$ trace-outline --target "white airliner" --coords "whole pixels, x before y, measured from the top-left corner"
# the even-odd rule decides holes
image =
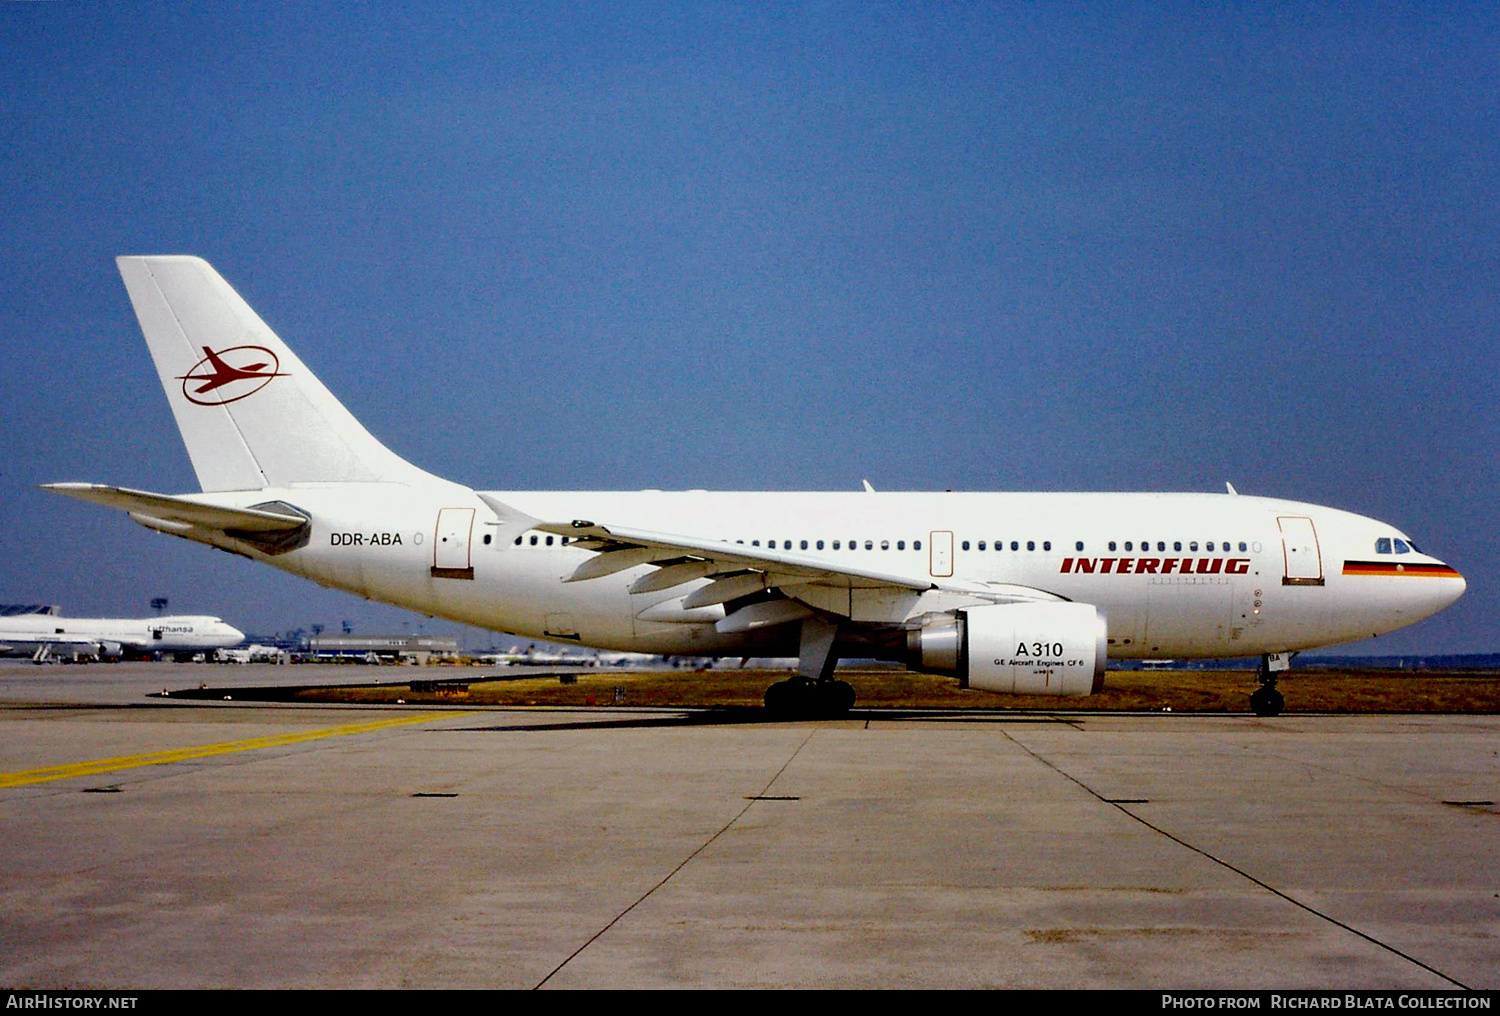
[[[1106,658],[1260,657],[1261,688],[1250,698],[1257,713],[1274,714],[1284,705],[1275,681],[1294,651],[1387,633],[1438,612],[1465,591],[1463,577],[1390,525],[1344,511],[1279,499],[1224,494],[1008,493],[533,492],[479,491],[429,474],[392,453],[362,426],[208,263],[189,256],[120,257],[118,264],[203,492],[172,495],[95,484],[59,483],[45,489],[124,510],[148,528],[215,546],[362,596],[498,631],[634,653],[799,658],[798,676],[767,689],[766,706],[779,712],[839,712],[853,704],[853,688],[831,676],[839,657],[879,658],[954,677],[967,688],[1049,695],[1085,695],[1101,687]]]
[[[123,618],[68,618],[49,613],[29,613],[0,617],[0,655],[26,654],[43,661],[50,655],[101,657],[119,657],[128,651],[138,653],[198,653],[241,644],[244,634],[215,616],[163,616],[139,619]]]

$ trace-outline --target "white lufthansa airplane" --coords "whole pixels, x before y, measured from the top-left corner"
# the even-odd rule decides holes
[[[244,634],[215,616],[164,616],[148,618],[68,618],[53,614],[30,613],[0,617],[0,655],[29,654],[40,660],[57,653],[73,656],[118,657],[128,651],[138,653],[198,653],[239,645],[245,638]]]
[[[1261,687],[1251,698],[1256,712],[1274,715],[1284,704],[1274,684],[1293,652],[1393,631],[1440,611],[1465,591],[1464,578],[1388,524],[1335,509],[1271,498],[1193,493],[886,493],[574,492],[479,491],[429,474],[392,453],[363,427],[207,262],[190,256],[119,257],[119,266],[203,492],[172,495],[95,484],[59,483],[45,489],[121,509],[146,527],[218,547],[365,597],[503,632],[622,651],[704,657],[797,657],[798,676],[768,689],[766,705],[776,711],[841,711],[853,704],[853,689],[831,675],[840,656],[902,661],[913,669],[950,675],[969,688],[1049,695],[1085,695],[1100,688],[1107,658],[1261,657]]]

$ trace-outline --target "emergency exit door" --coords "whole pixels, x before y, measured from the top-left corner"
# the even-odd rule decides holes
[[[950,531],[931,531],[930,536],[930,574],[934,577],[951,577],[953,573],[954,534]]]

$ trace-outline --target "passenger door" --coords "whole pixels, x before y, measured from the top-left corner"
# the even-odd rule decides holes
[[[434,558],[431,574],[434,578],[467,579],[472,580],[474,576],[471,559],[471,538],[476,511],[472,508],[444,508],[439,511],[434,540]]]
[[[1283,541],[1285,569],[1283,585],[1323,585],[1324,581],[1319,547],[1313,521],[1306,517],[1277,517]]]

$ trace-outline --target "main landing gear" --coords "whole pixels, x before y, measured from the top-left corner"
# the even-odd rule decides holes
[[[771,685],[765,693],[765,707],[768,712],[780,718],[829,718],[843,716],[853,707],[856,697],[854,687],[832,677],[837,658],[833,651],[837,628],[836,623],[820,618],[810,618],[802,622],[797,676]]]
[[[765,706],[768,712],[785,718],[829,718],[843,716],[853,707],[856,697],[855,689],[845,681],[831,679],[815,680],[799,676],[792,679],[778,682],[770,686],[765,693]]]
[[[1274,717],[1281,713],[1285,705],[1283,696],[1277,689],[1278,674],[1290,668],[1291,654],[1279,653],[1262,655],[1256,678],[1260,686],[1250,697],[1251,710],[1259,717]]]

